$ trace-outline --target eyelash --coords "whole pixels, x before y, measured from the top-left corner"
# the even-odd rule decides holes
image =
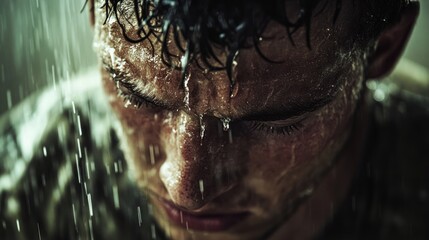
[[[157,104],[156,100],[150,99],[151,100],[141,98],[136,94],[134,90],[134,86],[132,86],[132,84],[124,82],[125,77],[121,74],[119,74],[116,70],[109,66],[107,66],[107,70],[110,74],[111,78],[114,82],[119,96],[123,99],[124,103],[128,102],[137,109],[140,109],[144,104],[146,108],[156,108]],[[125,88],[129,93],[123,92],[125,91],[121,89],[121,87]]]
[[[156,108],[157,104],[155,100],[147,100],[140,97],[135,94],[133,88],[132,84],[124,82],[124,76],[120,74],[114,69],[108,65],[107,70],[110,73],[111,77],[115,84],[119,96],[122,97],[125,103],[130,102],[136,109],[140,109],[144,105],[148,108]],[[304,125],[300,122],[299,122],[285,126],[272,126],[263,122],[255,121],[248,123],[250,124],[249,129],[251,132],[262,131],[268,134],[283,135],[287,135],[289,136],[300,130]],[[126,93],[120,89],[119,85],[127,89],[131,93]]]
[[[131,93],[126,93],[118,87],[117,86],[118,94],[119,96],[123,98],[124,102],[125,103],[129,102],[134,107],[137,109],[141,109],[143,105],[147,108],[152,109],[156,109],[159,104],[155,101],[157,100],[149,99],[145,99],[140,97],[135,94],[134,90],[132,90],[132,87],[127,87],[125,83],[117,80],[114,81],[118,84],[122,84],[122,87],[126,88]]]
[[[144,103],[146,106],[147,107],[151,107],[150,104],[150,103],[143,99],[139,98],[139,97],[132,94],[126,94],[122,91],[118,89],[118,95],[123,98],[124,103],[126,103],[128,102],[137,109],[140,109]]]
[[[250,124],[249,130],[253,132],[258,131],[262,131],[269,134],[283,135],[287,135],[289,136],[300,130],[303,126],[304,125],[300,122],[285,126],[272,126],[262,122],[250,122],[251,126]]]

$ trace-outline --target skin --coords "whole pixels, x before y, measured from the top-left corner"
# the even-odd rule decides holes
[[[132,44],[123,39],[122,35],[114,17],[104,25],[104,11],[95,10],[96,47],[104,66],[102,70],[104,88],[120,123],[119,129],[127,162],[138,186],[149,195],[154,209],[154,215],[161,228],[173,239],[259,239],[278,229],[274,236],[296,239],[311,238],[331,216],[332,211],[323,211],[341,202],[346,194],[358,160],[357,151],[361,146],[365,124],[365,112],[359,103],[364,81],[364,70],[367,63],[364,49],[352,41],[354,34],[353,30],[358,18],[357,12],[350,2],[345,0],[336,24],[332,25],[334,6],[330,5],[320,14],[314,17],[311,33],[312,50],[307,48],[304,28],[294,34],[295,46],[288,40],[285,29],[276,23],[269,23],[260,47],[268,58],[282,61],[277,64],[267,63],[252,49],[241,50],[236,60],[237,64],[234,72],[237,83],[231,95],[229,81],[225,72],[204,72],[191,63],[187,79],[182,86],[180,72],[169,68],[162,64],[157,54],[152,56],[147,42]],[[226,231],[216,232],[198,231],[174,224],[169,219],[162,205],[162,201],[168,201],[187,212],[204,214],[211,213],[224,214],[248,212],[249,216]],[[139,109],[135,101],[127,102],[122,95],[132,94],[125,84],[115,82],[115,76],[124,82],[134,84],[140,93],[153,97],[164,104],[143,104]],[[320,102],[313,109],[288,116],[289,111],[310,102]],[[316,227],[311,231],[292,231],[310,222]],[[287,134],[275,129],[284,128],[291,125],[298,126]],[[360,125],[360,135],[353,131],[353,124]],[[155,53],[159,52],[160,45],[155,43]],[[218,49],[220,58],[225,56],[222,50]],[[264,116],[255,118],[256,113],[262,112]],[[308,209],[317,209],[311,216]],[[231,119],[229,125],[225,119]]]

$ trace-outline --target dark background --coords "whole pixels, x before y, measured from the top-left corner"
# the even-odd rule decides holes
[[[19,1],[7,0],[0,0],[0,115],[11,108],[27,96],[47,85],[52,85],[77,73],[96,65],[96,58],[92,48],[92,30],[89,25],[88,8],[81,12],[85,0],[23,0]],[[405,53],[406,57],[429,68],[429,3],[425,0],[422,3],[422,13],[418,22],[415,32]]]

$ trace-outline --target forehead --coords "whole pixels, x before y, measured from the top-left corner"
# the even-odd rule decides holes
[[[232,97],[230,81],[225,71],[209,72],[204,71],[197,67],[195,63],[190,64],[185,83],[183,82],[180,71],[173,70],[163,64],[159,55],[161,44],[154,41],[154,50],[148,42],[132,43],[125,40],[121,30],[113,17],[106,25],[98,22],[97,31],[99,52],[104,61],[127,75],[127,80],[136,84],[142,93],[161,99],[179,107],[188,103],[188,107],[201,114],[209,114],[221,117],[238,117],[245,113],[254,111],[274,109],[290,105],[298,105],[304,102],[335,94],[344,79],[345,71],[345,66],[349,64],[352,58],[343,56],[350,55],[350,49],[345,43],[350,37],[354,17],[350,7],[343,6],[336,24],[332,23],[333,6],[329,6],[323,13],[314,17],[310,35],[311,49],[307,48],[306,34],[305,29],[301,28],[293,35],[295,46],[288,37],[286,29],[278,23],[270,22],[259,44],[260,48],[264,55],[279,63],[270,63],[261,58],[254,48],[240,50],[236,60],[237,64],[234,73],[236,84]],[[222,51],[218,54],[222,57]],[[155,54],[150,53],[153,49]]]

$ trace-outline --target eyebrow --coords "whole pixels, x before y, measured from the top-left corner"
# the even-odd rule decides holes
[[[315,100],[304,102],[300,102],[290,103],[286,106],[281,107],[276,109],[266,109],[255,112],[250,113],[231,119],[233,121],[273,121],[284,120],[295,117],[298,117],[308,113],[313,112],[323,107],[333,101],[337,95],[338,90],[335,94],[328,94],[321,98]],[[181,105],[168,103],[160,99],[153,95],[148,95],[141,92],[136,85],[130,82],[128,77],[124,76],[124,74],[116,69],[115,69],[108,64],[104,63],[107,68],[108,72],[112,79],[117,78],[113,75],[121,76],[122,80],[114,80],[119,81],[127,88],[131,91],[133,95],[140,98],[161,108],[168,110],[177,110]]]

